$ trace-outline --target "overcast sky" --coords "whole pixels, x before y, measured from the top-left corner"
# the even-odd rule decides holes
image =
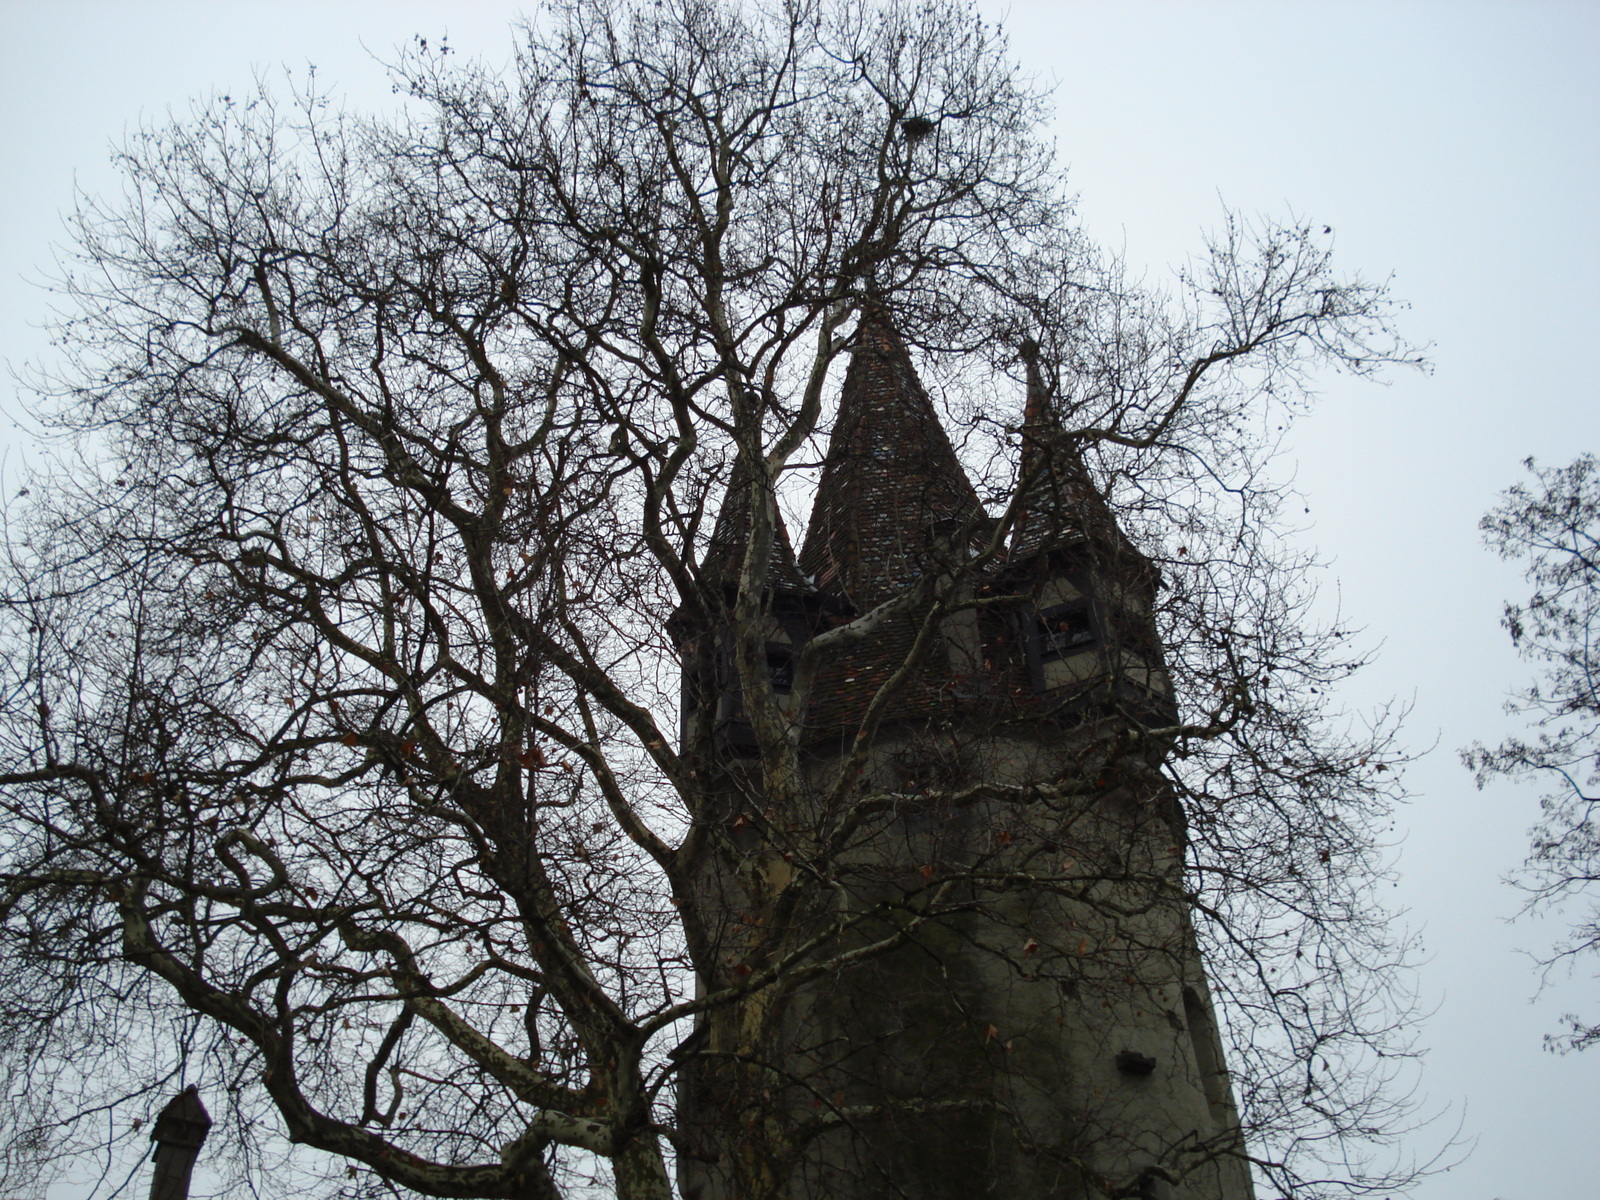
[[[1600,448],[1600,393],[1594,366],[1600,308],[1600,7],[1594,4],[1037,2],[982,6],[1008,18],[1018,59],[1056,92],[1056,136],[1090,231],[1158,278],[1195,251],[1226,205],[1246,213],[1292,214],[1335,228],[1342,265],[1392,282],[1411,306],[1404,331],[1432,346],[1433,374],[1397,374],[1387,385],[1325,378],[1321,408],[1297,430],[1291,448],[1309,510],[1304,542],[1332,562],[1328,591],[1382,654],[1346,696],[1353,708],[1409,702],[1408,742],[1423,758],[1407,777],[1416,799],[1400,816],[1396,902],[1427,944],[1418,984],[1432,1015],[1418,1030],[1430,1052],[1418,1095],[1441,1118],[1410,1144],[1427,1157],[1457,1129],[1475,1149],[1463,1167],[1416,1190],[1418,1200],[1527,1200],[1595,1195],[1600,1172],[1600,1050],[1562,1058],[1540,1050],[1565,1010],[1600,1011],[1600,986],[1591,973],[1543,992],[1523,951],[1547,945],[1556,926],[1507,922],[1519,899],[1498,880],[1521,859],[1537,794],[1507,785],[1476,792],[1455,751],[1474,739],[1496,740],[1514,728],[1500,709],[1509,688],[1528,677],[1498,625],[1500,601],[1521,591],[1518,573],[1482,550],[1474,522],[1530,455],[1551,466]],[[44,276],[74,186],[96,192],[112,186],[107,146],[128,128],[184,108],[189,96],[247,88],[255,71],[313,65],[361,106],[392,103],[378,56],[415,34],[448,35],[459,51],[503,62],[516,5],[492,3],[164,3],[0,2],[0,354],[14,366],[48,352],[33,323],[48,301],[26,281]],[[19,451],[6,461],[6,486],[14,487]],[[14,412],[14,384],[0,394]]]

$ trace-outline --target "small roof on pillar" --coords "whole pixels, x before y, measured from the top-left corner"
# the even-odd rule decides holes
[[[1053,407],[1039,367],[1037,344],[1028,340],[1020,349],[1027,368],[1027,395],[1023,426],[1019,484],[1023,491],[1008,556],[1013,564],[1048,550],[1091,541],[1120,555],[1139,555],[1122,532],[1105,497],[1095,485],[1075,444],[1066,434]]]
[[[735,460],[710,542],[701,569],[703,578],[732,586],[737,584],[749,539],[752,492],[750,466],[741,458]],[[780,590],[806,593],[816,591],[799,569],[788,533],[780,512],[774,510],[776,526],[769,562],[767,581]]]
[[[200,1099],[198,1086],[191,1084],[166,1104],[156,1118],[149,1139],[158,1143],[196,1148],[202,1145],[213,1122]]]
[[[873,303],[862,312],[799,564],[823,591],[841,593],[859,608],[871,607],[903,589],[924,569],[931,540],[983,522],[983,508],[912,365],[909,353],[882,305]]]

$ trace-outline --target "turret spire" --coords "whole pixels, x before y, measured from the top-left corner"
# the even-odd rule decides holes
[[[729,476],[729,481],[702,567],[702,578],[732,586],[736,584],[743,564],[750,533],[751,504],[753,497],[751,468],[742,457],[736,459]],[[785,524],[780,513],[775,512],[776,525],[769,561],[767,582],[778,589],[797,592],[808,592],[813,590],[800,572]]]
[[[1026,368],[1026,397],[1023,422],[1019,486],[1023,491],[1010,549],[1010,559],[1015,562],[1050,548],[1092,539],[1118,551],[1133,552],[1100,491],[1095,486],[1076,447],[1061,428],[1039,362],[1039,344],[1027,338],[1018,349]]]
[[[982,507],[886,310],[875,300],[862,312],[801,558],[801,567],[825,591],[841,592],[860,609],[874,605],[905,588],[928,566],[930,546],[982,522]]]

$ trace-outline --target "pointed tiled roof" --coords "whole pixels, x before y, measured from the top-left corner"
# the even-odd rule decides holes
[[[1009,551],[1009,561],[1016,562],[1048,549],[1088,541],[1119,554],[1137,554],[1122,532],[1105,498],[1093,482],[1076,447],[1061,428],[1039,368],[1037,343],[1025,342],[1020,350],[1027,369],[1027,393],[1023,427],[1019,484],[1024,490]]]
[[[751,492],[751,470],[744,460],[740,457],[734,463],[718,517],[701,569],[703,578],[733,585],[737,583],[749,537]],[[780,512],[775,512],[776,529],[769,561],[769,578],[779,589],[800,592],[814,591],[797,566],[792,545]]]
[[[861,317],[799,564],[823,591],[839,592],[863,610],[895,594],[926,568],[930,542],[982,520],[980,502],[885,310],[874,304]]]

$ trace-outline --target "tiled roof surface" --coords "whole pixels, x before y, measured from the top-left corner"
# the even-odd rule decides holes
[[[1028,382],[1022,439],[1020,477],[1025,491],[1009,549],[1009,558],[1014,564],[1045,550],[1088,541],[1119,556],[1138,555],[1121,530],[1108,504],[1092,480],[1075,445],[1066,436],[1053,409],[1037,365],[1035,346],[1024,346]]]
[[[741,459],[734,465],[702,567],[702,578],[736,585],[748,542],[750,523],[751,471]],[[781,589],[805,593],[814,591],[797,566],[792,545],[780,512],[775,514],[777,526],[770,556],[768,577]]]
[[[801,569],[823,590],[841,594],[862,611],[901,591],[926,568],[930,541],[983,519],[981,504],[913,367],[906,348],[882,310],[869,309],[861,319],[800,560]]]

